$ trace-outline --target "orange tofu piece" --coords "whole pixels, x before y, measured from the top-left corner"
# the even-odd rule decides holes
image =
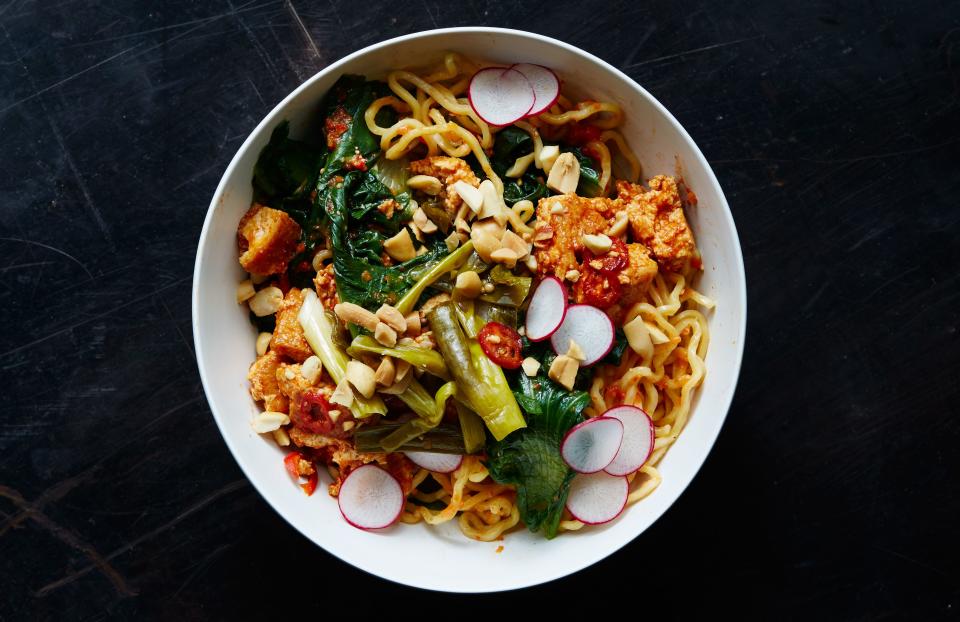
[[[628,266],[617,276],[622,286],[622,292],[619,304],[626,308],[633,304],[642,300],[646,293],[652,280],[656,276],[658,269],[657,263],[650,257],[649,252],[643,244],[633,243],[627,245],[629,256]]]
[[[239,260],[244,269],[251,273],[261,275],[270,275],[284,272],[289,262],[295,254],[301,237],[301,228],[290,216],[281,211],[255,203],[240,220],[237,235],[238,245],[241,252]]]
[[[656,260],[664,269],[674,272],[685,272],[691,267],[699,270],[702,266],[692,231],[686,221],[675,177],[661,175],[648,180],[649,191],[640,185],[621,181],[617,182],[618,199],[622,201],[628,214],[633,240],[645,244]]]
[[[276,373],[282,364],[280,354],[271,350],[264,355],[260,357],[251,365],[247,376],[250,383],[250,394],[256,401],[263,401],[266,411],[287,412],[289,404],[288,398],[281,393]]]
[[[582,235],[587,234],[599,234],[607,230],[616,212],[620,209],[616,201],[605,198],[585,198],[570,194],[541,198],[537,207],[537,223],[535,235],[535,256],[538,266],[538,275],[540,279],[551,274],[562,281],[568,271],[580,268],[578,257],[583,248]],[[552,237],[543,241],[538,241],[537,236],[552,232]]]
[[[314,353],[305,338],[304,333],[298,319],[298,315],[303,302],[303,292],[296,288],[291,288],[288,292],[276,315],[276,326],[270,344],[270,349],[276,351],[283,356],[301,363]]]
[[[479,187],[480,181],[465,160],[449,156],[432,156],[411,162],[409,168],[411,175],[428,175],[438,178],[444,187],[438,197],[442,199],[447,213],[452,221],[462,204],[462,200],[453,189],[453,185],[458,181],[463,181],[474,187]]]

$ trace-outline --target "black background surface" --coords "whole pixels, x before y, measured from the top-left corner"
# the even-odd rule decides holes
[[[532,30],[573,43],[619,67],[654,94],[691,133],[716,171],[739,228],[749,284],[749,336],[737,395],[719,440],[700,474],[679,501],[648,531],[609,559],[572,577],[523,592],[468,600],[513,617],[519,603],[577,602],[608,609],[627,600],[637,615],[690,619],[730,613],[761,619],[932,619],[956,616],[960,604],[958,340],[960,245],[960,11],[956,2],[553,2],[350,2],[104,2],[0,2],[0,363],[4,385],[0,424],[0,619],[213,618],[277,617],[294,605],[320,617],[339,603],[360,614],[379,601],[399,614],[461,616],[463,601],[392,585],[340,563],[290,528],[248,485],[217,431],[198,381],[191,334],[190,291],[196,244],[209,199],[230,158],[259,120],[296,85],[342,55],[392,36],[441,26],[492,25]]]

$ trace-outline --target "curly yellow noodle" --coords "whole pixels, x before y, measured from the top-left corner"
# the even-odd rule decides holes
[[[639,161],[636,156],[627,144],[621,133],[616,131],[606,130],[600,134],[598,141],[602,143],[612,142],[617,145],[618,150],[627,162],[630,167],[630,173],[627,180],[636,183],[640,180],[641,168]]]
[[[609,185],[611,177],[611,155],[609,150],[603,142],[596,141],[592,141],[587,143],[586,147],[591,149],[600,157],[600,163],[601,175],[599,181],[599,185],[605,195],[609,190]]]
[[[556,126],[563,125],[575,121],[582,121],[591,117],[597,117],[591,119],[591,123],[601,129],[612,129],[617,127],[622,123],[623,113],[620,105],[610,102],[590,102],[579,102],[574,109],[569,109],[564,112],[557,114],[550,112],[542,113],[536,117],[545,123]]]

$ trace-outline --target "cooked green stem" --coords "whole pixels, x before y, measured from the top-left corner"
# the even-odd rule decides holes
[[[406,315],[411,312],[422,294],[430,285],[446,273],[456,270],[468,259],[473,249],[472,241],[468,241],[426,272],[402,298],[395,306],[402,314]]]
[[[397,447],[395,451],[426,451],[461,455],[465,453],[464,441],[461,428],[458,424],[443,423],[433,429],[411,439]],[[355,446],[358,452],[367,453],[380,453],[384,451],[382,441],[402,427],[405,423],[383,422],[375,426],[365,426],[358,429],[354,437]]]
[[[457,411],[465,449],[467,453],[478,453],[484,448],[486,441],[486,435],[483,420],[475,413],[460,402],[455,402],[455,406]]]
[[[406,391],[397,396],[419,416],[407,422],[382,440],[381,444],[384,450],[390,452],[395,451],[404,444],[436,427],[442,420],[447,400],[456,394],[456,384],[452,381],[445,384],[439,389],[433,399],[417,381],[413,381]]]
[[[428,314],[428,320],[448,370],[457,383],[462,400],[481,417],[496,440],[501,440],[515,430],[525,427],[526,423],[501,368],[487,358],[479,344],[466,336],[458,320],[454,303],[449,302],[438,305]]]
[[[319,299],[313,290],[306,288],[298,319],[308,343],[321,362],[324,368],[336,384],[346,376],[346,370],[349,359],[346,353],[334,343],[335,324],[328,318]],[[364,418],[374,414],[386,414],[385,403],[377,396],[366,398],[358,395],[349,408],[357,418]]]
[[[435,376],[448,380],[450,377],[442,356],[436,351],[421,347],[398,344],[392,348],[384,347],[369,335],[360,335],[354,338],[346,352],[351,356],[358,359],[361,353],[368,353],[389,356],[406,361],[418,369],[428,372]]]

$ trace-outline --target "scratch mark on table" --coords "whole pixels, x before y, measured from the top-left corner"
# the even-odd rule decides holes
[[[322,58],[319,49],[310,33],[293,4],[291,0],[286,0],[286,5],[291,14],[306,38],[313,52],[318,59]]]
[[[62,334],[68,332],[88,323],[111,315],[122,309],[147,299],[192,278],[192,276],[188,276],[177,280],[121,305],[114,307],[109,310],[53,332],[43,337],[34,340],[28,343],[0,353],[0,359],[10,355],[24,350]]]
[[[627,65],[625,65],[625,69],[630,69],[647,65],[688,55],[700,53],[712,50],[735,45],[763,38],[766,35],[756,35],[756,36],[745,38],[735,40],[692,49],[677,53],[663,56]]]
[[[169,529],[206,506],[224,496],[249,486],[246,479],[241,479],[227,484],[194,504],[169,521],[122,546],[107,555],[103,559],[108,562]],[[94,564],[90,564],[42,587],[34,593],[38,596],[44,596],[76,580],[98,567]]]
[[[28,501],[17,491],[6,486],[0,485],[0,496],[8,499],[24,512],[28,518],[65,544],[82,553],[91,560],[91,564],[86,567],[90,570],[98,570],[111,582],[118,593],[124,596],[135,596],[137,592],[130,587],[120,573],[91,545],[71,531],[60,525],[48,517],[32,503]]]
[[[71,81],[104,65],[133,51],[142,44],[138,43],[73,74],[37,91],[10,104],[0,110],[0,115],[4,114],[8,111],[26,102],[34,99]],[[4,27],[8,42],[10,39],[9,34]]]
[[[37,246],[52,251],[65,257],[77,264],[84,270],[90,279],[94,278],[92,272],[79,259],[67,252],[52,246],[39,242],[18,238],[0,237],[0,241],[15,242]],[[53,262],[38,262],[33,264],[24,264],[19,267],[24,267],[30,265],[40,265]],[[12,266],[3,270],[5,271],[18,266]]]

